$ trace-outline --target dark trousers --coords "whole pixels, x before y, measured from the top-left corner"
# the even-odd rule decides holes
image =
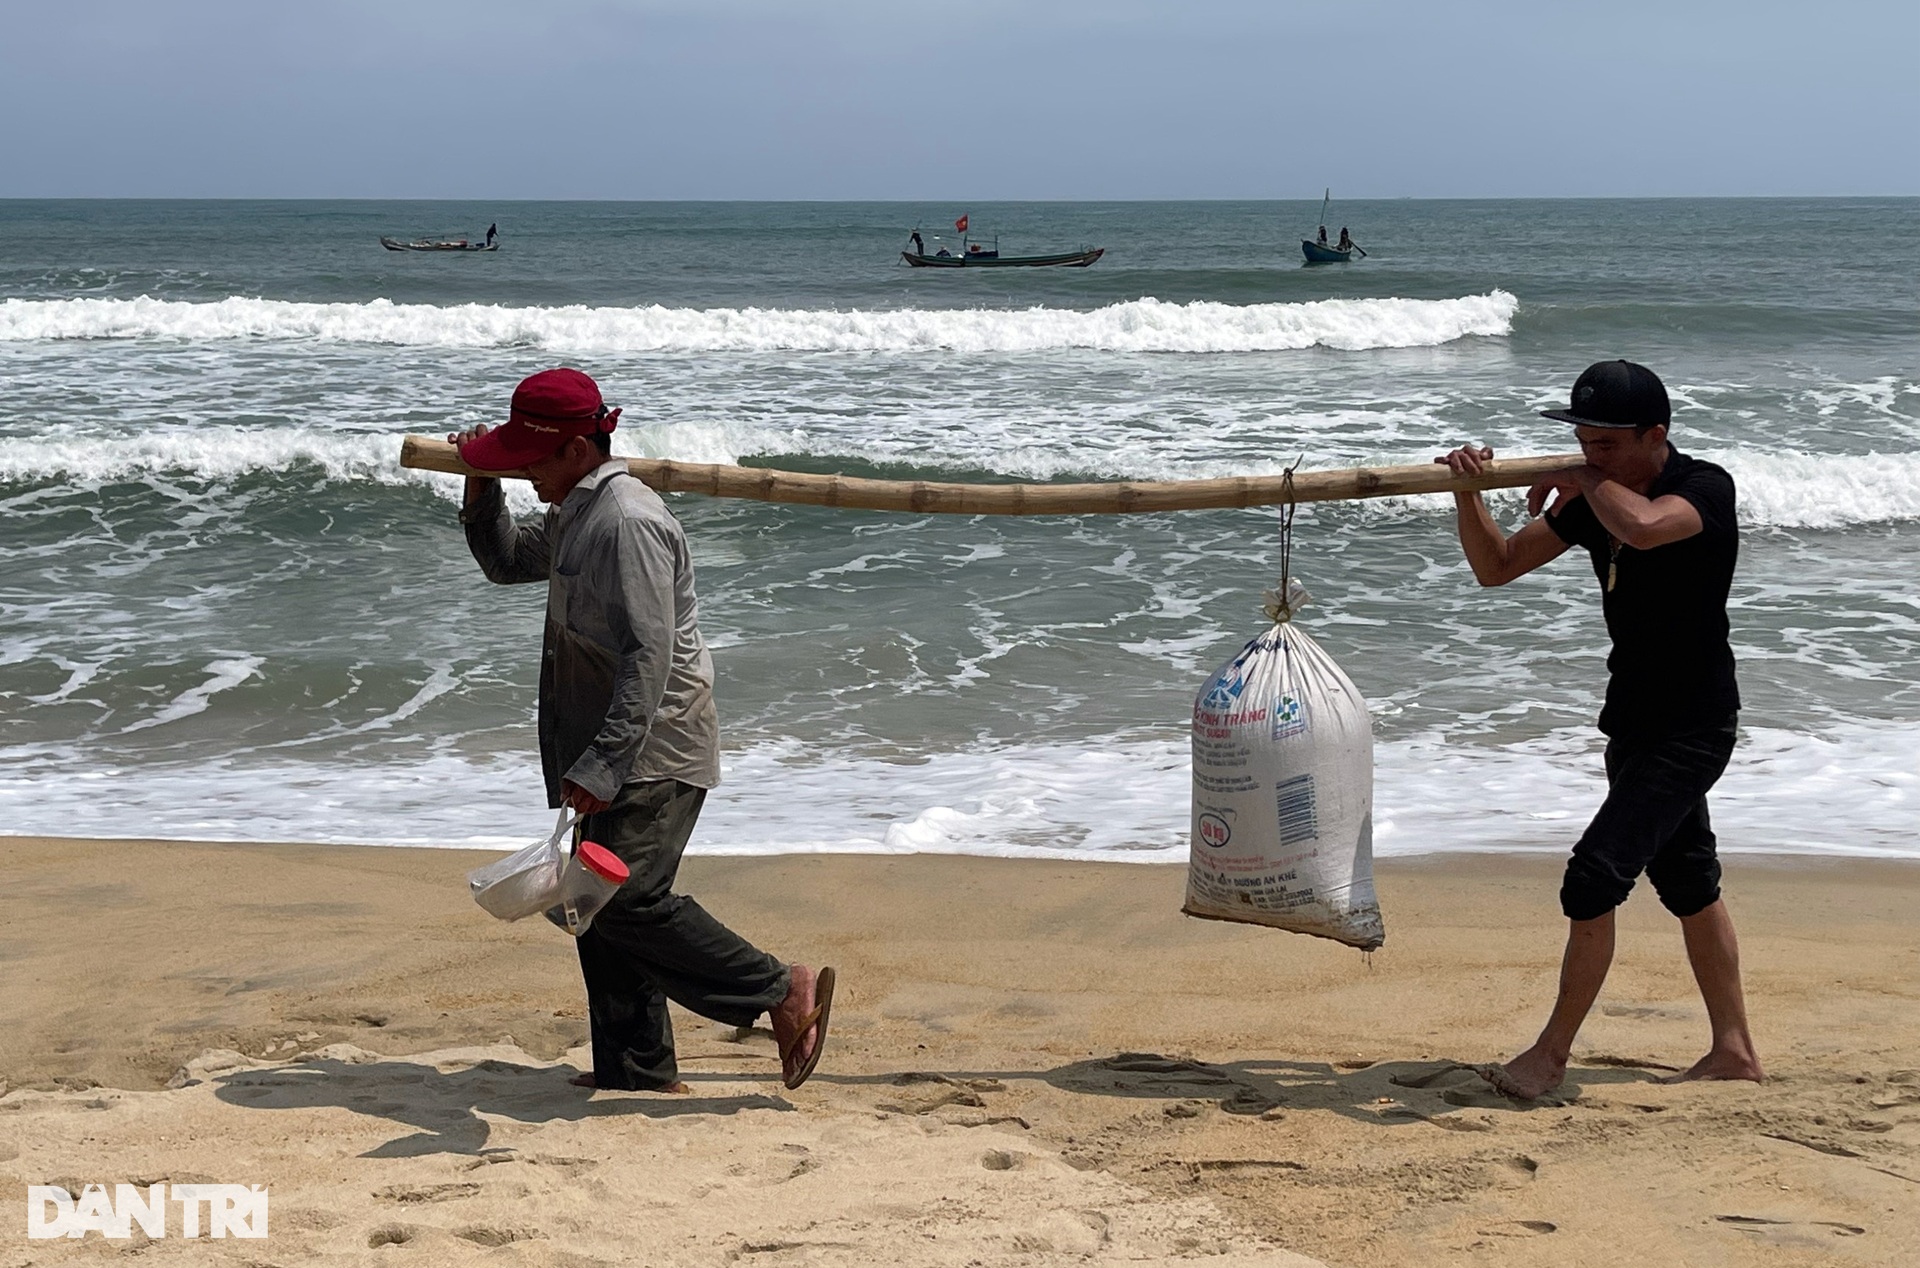
[[[788,988],[788,967],[729,930],[689,897],[672,892],[678,866],[704,801],[705,790],[675,780],[626,785],[606,811],[584,818],[582,836],[612,851],[630,867],[630,878],[577,941],[587,991],[596,1087],[646,1091],[671,1085],[678,1078],[667,1000],[702,1016],[734,1026],[748,1026],[784,999]]]
[[[1727,767],[1735,741],[1735,722],[1730,719],[1724,726],[1658,739],[1609,741],[1605,754],[1609,795],[1573,851],[1561,890],[1562,911],[1572,920],[1595,919],[1625,902],[1638,877],[1645,872],[1666,909],[1682,918],[1694,915],[1719,899],[1721,873],[1705,795]]]

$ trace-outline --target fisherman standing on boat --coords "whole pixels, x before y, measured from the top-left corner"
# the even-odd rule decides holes
[[[1323,247],[1327,246],[1328,240],[1327,227],[1323,224],[1318,227],[1317,240],[1317,244]]]
[[[910,239],[914,247],[915,255],[925,256],[925,249],[924,242],[920,233],[917,228],[910,234]]]
[[[1482,586],[1504,585],[1579,545],[1587,551],[1602,589],[1602,608],[1613,645],[1600,728],[1606,735],[1607,798],[1573,850],[1559,897],[1570,926],[1556,1004],[1534,1046],[1503,1065],[1481,1067],[1480,1073],[1500,1091],[1525,1100],[1541,1096],[1563,1082],[1575,1035],[1599,994],[1613,958],[1616,910],[1644,871],[1666,908],[1677,916],[1711,1027],[1711,1050],[1678,1078],[1758,1080],[1763,1076],[1746,1017],[1734,926],[1720,893],[1721,870],[1705,797],[1727,766],[1735,741],[1739,699],[1726,610],[1738,548],[1734,481],[1722,467],[1684,455],[1668,442],[1671,404],[1659,377],[1643,366],[1622,360],[1596,363],[1574,382],[1569,408],[1544,415],[1573,425],[1587,463],[1547,477],[1528,492],[1529,523],[1509,538],[1501,532],[1478,493],[1456,493],[1459,535],[1467,559]],[[1478,474],[1493,450],[1467,445],[1435,460],[1464,475]]]
[[[1351,239],[1347,227],[1342,227],[1339,233],[1339,237],[1337,245],[1337,249],[1343,251],[1350,251],[1354,248],[1354,244]]]
[[[667,1000],[716,1021],[743,1028],[770,1012],[787,1088],[799,1087],[820,1059],[833,989],[833,970],[784,964],[745,941],[673,887],[680,859],[719,767],[711,659],[697,624],[693,571],[683,530],[661,499],[609,453],[620,411],[607,409],[592,378],[565,367],[534,374],[516,387],[507,424],[448,436],[465,464],[484,472],[525,472],[548,510],[539,525],[517,525],[508,512],[498,477],[469,476],[460,518],[472,553],[489,580],[502,584],[547,582],[548,598],[539,691],[538,734],[550,806],[567,805],[581,815],[579,836],[609,848],[629,866],[630,878],[577,941],[590,1016],[593,1070],[572,1080],[591,1089],[680,1091]]]
[[[490,225],[485,236],[485,242],[488,247],[493,247],[497,234],[497,223]]]

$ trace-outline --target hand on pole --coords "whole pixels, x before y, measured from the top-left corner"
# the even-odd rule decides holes
[[[468,429],[457,433],[449,433],[446,438],[447,442],[455,447],[456,452],[466,444],[486,434],[489,429],[485,423],[479,423]],[[466,479],[464,494],[464,502],[470,506],[482,487],[482,481],[495,479],[491,477],[469,475]]]
[[[1483,473],[1484,463],[1493,460],[1494,453],[1491,447],[1465,445],[1433,460],[1436,464],[1447,465],[1455,475],[1477,476]]]

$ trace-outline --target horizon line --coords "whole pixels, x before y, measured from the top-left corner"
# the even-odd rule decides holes
[[[0,203],[94,202],[443,203],[553,204],[558,203],[605,204],[908,204],[945,203],[955,206],[999,204],[1117,204],[1311,202],[1310,196],[1078,197],[975,197],[953,196],[901,197],[547,197],[451,195],[440,196],[300,195],[147,195],[141,194],[85,195],[0,195]],[[1645,202],[1672,201],[1920,201],[1920,193],[1846,193],[1842,194],[1621,194],[1509,195],[1364,195],[1343,197],[1342,202]]]

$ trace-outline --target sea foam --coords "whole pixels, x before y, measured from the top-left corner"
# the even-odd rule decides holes
[[[508,307],[476,304],[312,303],[236,297],[203,303],[140,299],[8,300],[0,304],[0,341],[79,339],[160,339],[199,342],[251,339],[304,340],[454,348],[530,347],[574,353],[825,352],[1023,352],[1075,349],[1135,352],[1216,353],[1294,350],[1318,346],[1346,350],[1434,346],[1473,336],[1508,335],[1519,301],[1506,291],[1439,300],[1390,298],[1234,305],[1212,302],[1172,303],[1146,298],[1086,311],[1041,307],[1013,310],[975,309],[819,310],[635,307]]]
[[[766,743],[724,755],[725,782],[707,803],[692,852],[709,854],[930,853],[1174,863],[1186,857],[1190,771],[1185,737],[1062,745],[1016,745],[933,753],[911,762],[847,756],[822,760],[798,743]],[[475,760],[443,755],[416,762],[365,766],[214,760],[187,767],[127,767],[113,770],[111,801],[63,755],[0,753],[0,816],[17,832],[230,839],[511,847],[541,836],[551,824],[533,755]],[[1920,859],[1913,823],[1920,805],[1920,729],[1913,724],[1859,722],[1812,734],[1749,726],[1711,799],[1722,852]],[[1435,733],[1376,744],[1375,842],[1382,856],[1482,851],[1564,851],[1570,847],[1605,794],[1596,734],[1573,728],[1528,743],[1496,746],[1457,743]]]

